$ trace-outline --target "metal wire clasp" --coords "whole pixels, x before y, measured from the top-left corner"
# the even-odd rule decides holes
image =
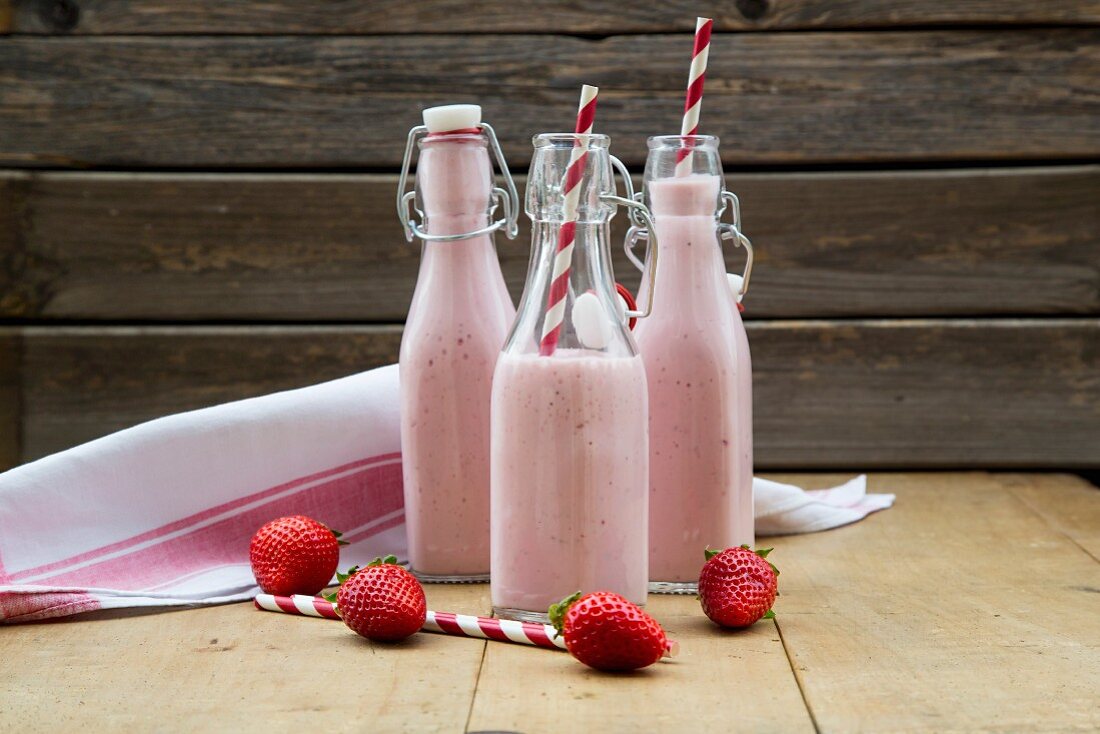
[[[735,245],[743,246],[746,251],[746,261],[740,290],[738,294],[738,302],[747,294],[753,263],[754,256],[752,244],[748,237],[741,232],[741,216],[739,199],[734,193],[724,189],[721,194],[722,206],[718,213],[719,223],[719,236],[722,240],[733,241]],[[724,223],[720,221],[728,208],[732,214],[732,222]]]
[[[742,277],[742,284],[738,295],[740,300],[747,292],[753,264],[753,249],[751,241],[741,230],[741,220],[739,198],[733,193],[723,189],[721,193],[722,205],[717,215],[720,221],[728,208],[732,214],[732,222],[718,222],[719,236],[721,240],[730,241],[745,248],[746,252],[746,262]],[[647,239],[652,231],[652,225],[640,226],[636,223],[628,230],[624,244],[625,253],[628,259],[641,272],[645,273],[645,263],[635,255],[634,248],[640,240]],[[635,212],[631,211],[633,224]],[[640,198],[640,192],[634,197]],[[647,219],[650,214],[646,211]]]
[[[416,189],[406,190],[415,142],[419,138],[428,134],[427,127],[421,124],[409,130],[399,178],[396,200],[397,213],[407,240],[411,243],[414,238],[435,242],[460,240],[490,233],[502,228],[509,239],[514,239],[518,233],[518,215],[520,211],[518,193],[494,129],[487,123],[482,122],[477,126],[487,138],[507,190],[493,187],[489,212],[490,219],[499,206],[503,209],[503,217],[480,229],[464,233],[445,235],[428,234],[417,219],[409,214],[411,207],[422,220],[425,214],[416,207]]]

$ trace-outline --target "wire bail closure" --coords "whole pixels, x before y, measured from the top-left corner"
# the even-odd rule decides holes
[[[742,277],[742,282],[738,300],[744,297],[747,292],[753,264],[753,249],[751,241],[741,230],[740,206],[738,196],[727,190],[722,190],[721,197],[722,205],[718,213],[719,224],[718,228],[720,241],[734,241],[735,246],[743,246],[746,251],[746,262]],[[631,212],[633,226],[628,230],[624,244],[625,255],[639,271],[645,272],[645,264],[634,254],[634,248],[640,240],[648,239],[652,230],[651,223],[648,227],[638,226],[634,219],[635,212]],[[732,212],[732,222],[720,222],[727,209]],[[639,192],[633,196],[638,199],[643,195]]]
[[[397,214],[408,243],[417,238],[425,241],[440,242],[456,241],[491,233],[503,228],[507,239],[514,239],[518,234],[518,223],[519,203],[518,193],[494,129],[488,123],[482,122],[476,127],[487,137],[507,190],[494,185],[491,194],[489,213],[490,219],[499,206],[503,211],[503,217],[480,229],[463,233],[444,235],[434,235],[425,231],[420,221],[410,215],[410,208],[423,220],[424,213],[415,206],[416,189],[406,190],[415,142],[429,133],[425,125],[415,126],[409,131],[399,178],[396,201]]]
[[[742,277],[742,282],[738,297],[738,303],[747,294],[754,258],[754,253],[751,241],[741,230],[741,216],[739,199],[734,193],[724,189],[721,194],[721,198],[723,205],[718,214],[719,224],[719,236],[721,240],[733,241],[736,246],[744,246],[746,253],[746,262]],[[721,218],[727,209],[731,210],[732,216],[732,223],[722,223]]]

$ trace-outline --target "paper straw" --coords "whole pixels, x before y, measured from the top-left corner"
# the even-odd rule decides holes
[[[709,53],[710,39],[713,21],[708,18],[698,17],[696,26],[692,59],[689,74],[681,132],[681,136],[696,135],[698,131],[706,69]],[[683,176],[690,174],[692,165],[690,148],[682,148],[678,154],[675,176]]]
[[[428,610],[421,631],[457,636],[515,643],[554,649],[566,649],[564,639],[552,625],[435,611]],[[318,617],[329,619],[340,619],[336,605],[321,598],[302,595],[282,596],[258,594],[253,601],[258,609],[294,615]],[[670,640],[663,657],[673,657],[678,654],[678,644]]]
[[[547,648],[565,649],[564,637],[557,635],[554,627],[550,625],[444,612],[428,611],[422,631],[530,645]]]
[[[253,601],[258,609],[283,613],[332,619],[340,619],[334,604],[322,598],[303,595],[281,596],[266,594],[258,594]]]
[[[547,356],[553,354],[559,339],[565,312],[571,262],[575,241],[577,212],[580,194],[580,185],[586,165],[587,145],[578,139],[575,143],[563,181],[563,218],[554,259],[546,312],[540,344],[540,355]],[[591,135],[597,103],[598,87],[583,85],[581,93],[575,129],[576,134]]]

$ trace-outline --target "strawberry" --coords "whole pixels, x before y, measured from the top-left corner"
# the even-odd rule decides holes
[[[583,595],[578,592],[549,607],[551,622],[564,637],[567,649],[577,660],[595,669],[611,671],[633,670],[649,666],[660,659],[668,646],[666,635],[661,626],[643,610],[619,594],[602,591]]]
[[[706,562],[702,568],[698,584],[698,593],[704,613],[719,626],[734,628],[747,627],[762,618],[775,618],[771,608],[777,595],[777,583],[778,569],[766,559],[772,548],[754,552],[746,545],[719,551],[713,551],[708,548],[705,552]]]
[[[336,594],[327,598],[335,601],[340,615],[347,626],[360,635],[376,641],[397,641],[405,639],[420,630],[426,619],[427,608],[424,591],[419,581],[403,567],[396,564],[397,558],[391,555],[383,559],[377,558],[361,570],[354,566],[347,574],[337,574],[341,584]]]
[[[250,541],[250,559],[252,570],[258,584],[265,593],[280,595],[302,594],[314,595],[328,585],[338,567],[340,535],[319,522],[306,516],[296,515],[273,520],[259,529]]]

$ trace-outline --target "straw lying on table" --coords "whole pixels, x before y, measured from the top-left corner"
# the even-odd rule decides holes
[[[709,51],[710,39],[713,21],[707,18],[699,17],[697,21],[681,131],[682,136],[696,135],[698,131],[704,83]],[[684,176],[690,174],[692,169],[691,149],[686,147],[679,152],[676,168],[676,176]]]
[[[433,611],[429,610],[421,631],[529,645],[547,648],[566,649],[564,639],[552,625]],[[341,619],[335,605],[321,598],[302,595],[282,596],[259,594],[254,599],[255,606],[262,610],[302,616],[310,616],[331,619]],[[670,640],[663,657],[675,657],[678,653],[678,644]]]
[[[553,354],[558,342],[565,312],[572,255],[574,247],[581,181],[585,170],[588,146],[578,138],[574,146],[563,182],[563,221],[560,229],[547,302],[547,308],[540,344],[540,355],[547,356]],[[599,88],[585,84],[582,88],[575,129],[575,133],[582,135],[592,134]]]
[[[265,594],[255,596],[254,602],[257,609],[307,616],[319,617],[339,620],[340,616],[337,612],[334,604],[320,597],[313,597],[305,595],[284,596]]]
[[[429,610],[421,631],[518,643],[550,648],[565,648],[564,640],[551,625],[523,622],[434,611]],[[302,595],[282,596],[259,594],[254,601],[258,609],[296,615],[320,617],[330,619],[341,619],[334,604],[321,598]]]

